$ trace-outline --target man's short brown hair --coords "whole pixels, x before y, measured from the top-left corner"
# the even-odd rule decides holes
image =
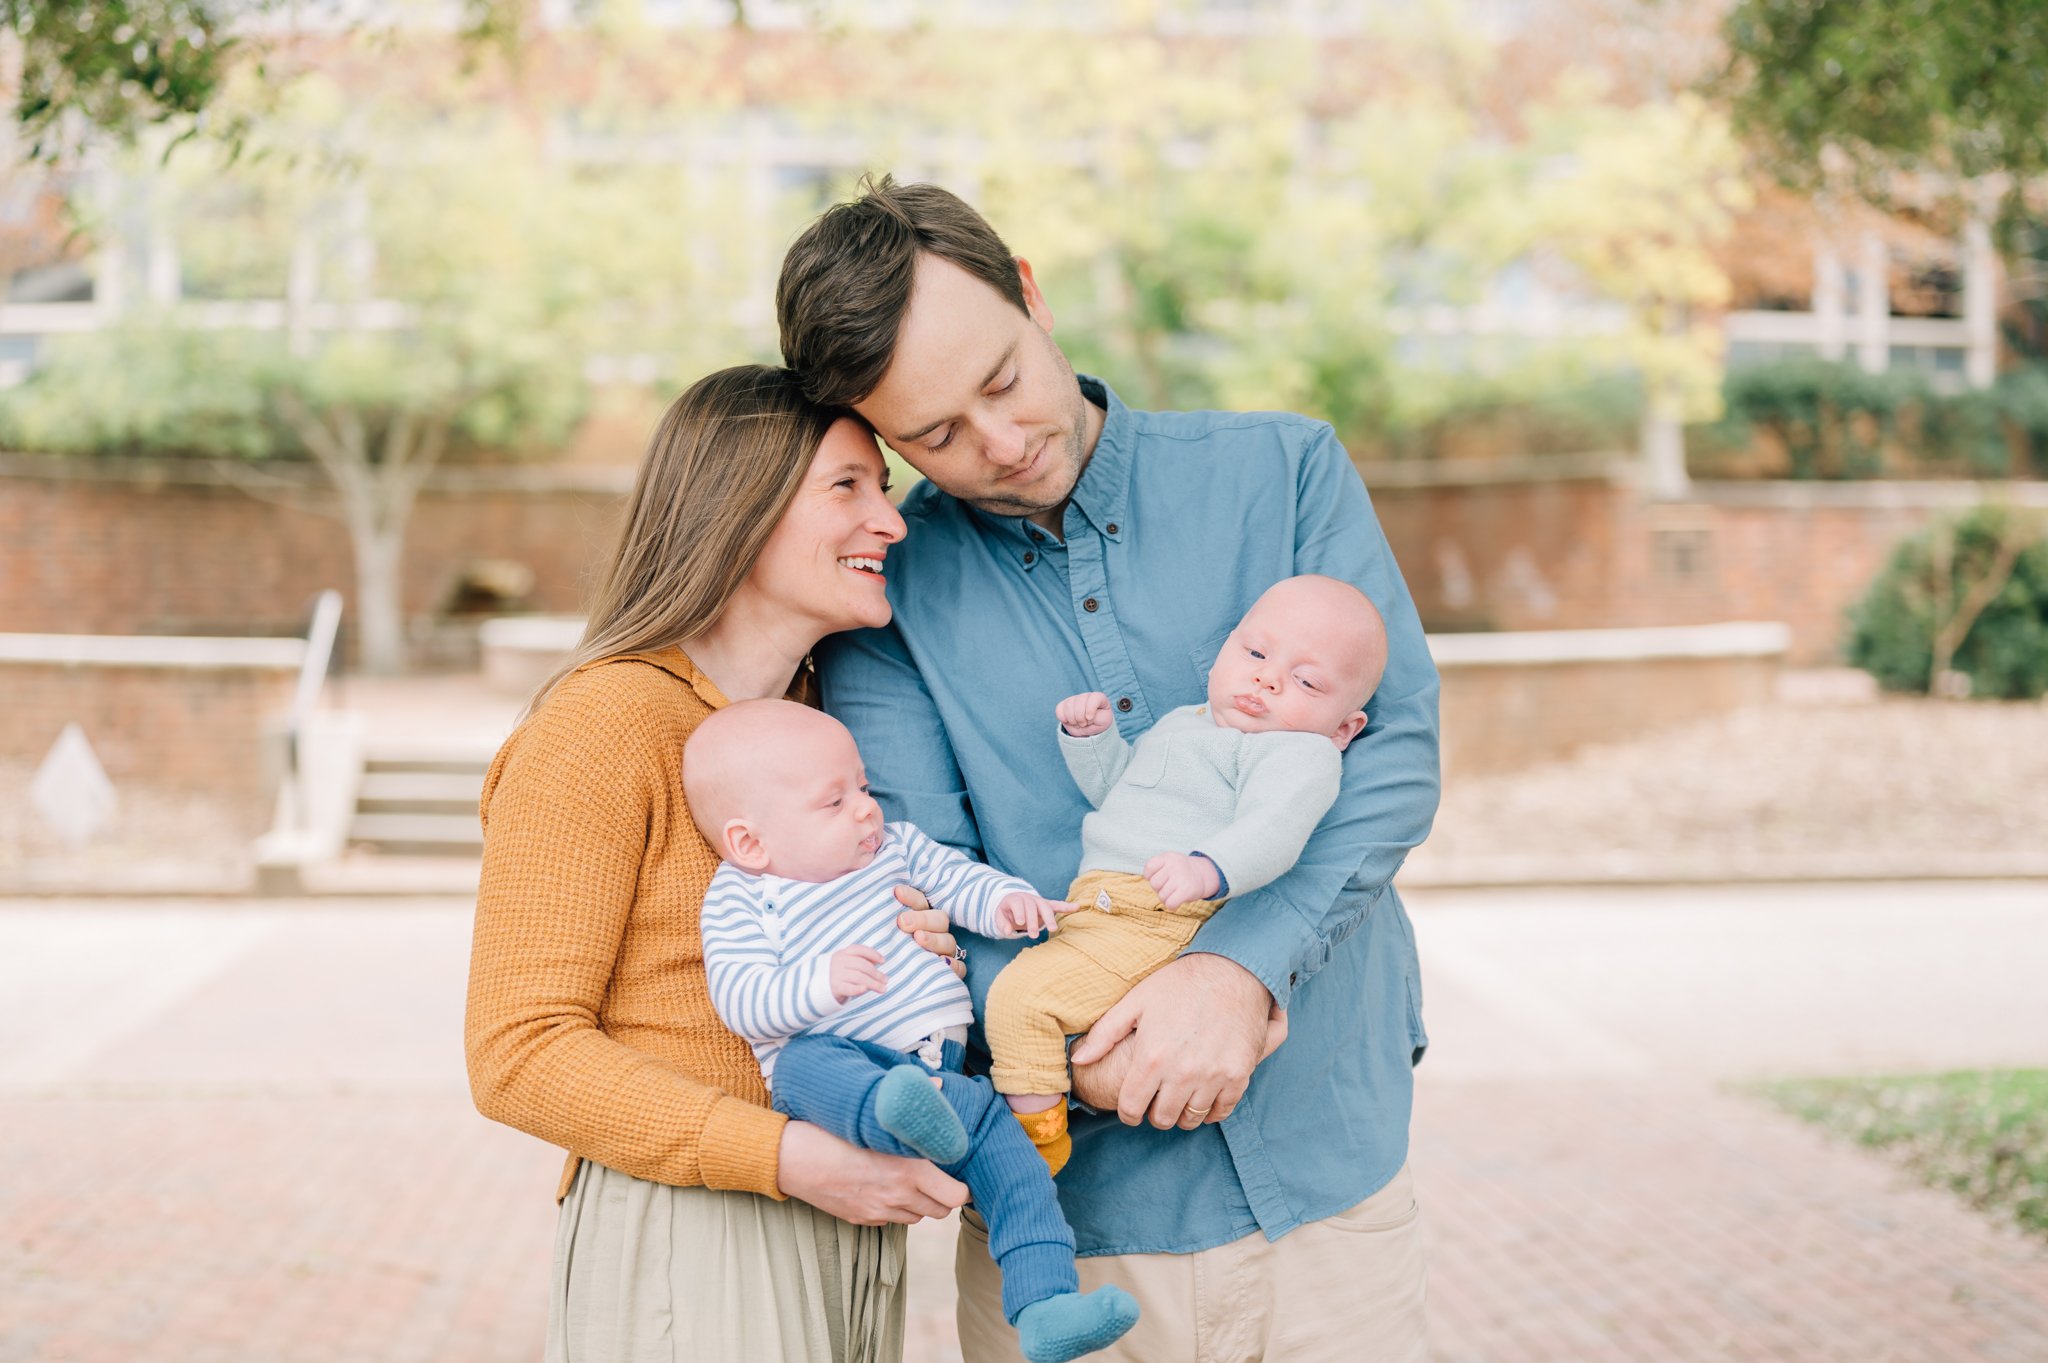
[[[871,395],[886,373],[911,296],[918,254],[924,251],[953,263],[984,282],[1021,311],[1027,311],[1016,261],[1001,238],[978,212],[951,192],[931,184],[899,185],[889,175],[862,177],[857,198],[829,209],[798,238],[785,255],[775,299],[783,354],[811,402],[847,406]]]

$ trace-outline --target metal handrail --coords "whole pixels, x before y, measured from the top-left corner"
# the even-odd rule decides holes
[[[293,809],[299,815],[297,796],[300,739],[307,721],[320,696],[329,672],[343,608],[342,596],[336,589],[324,589],[316,598],[307,636],[307,643],[286,723],[285,738],[285,783],[293,793]]]

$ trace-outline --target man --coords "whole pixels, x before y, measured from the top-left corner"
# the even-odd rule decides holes
[[[785,357],[816,401],[853,406],[927,480],[904,500],[908,537],[885,561],[893,625],[825,640],[818,653],[825,706],[853,729],[886,812],[1057,895],[1076,871],[1085,801],[1066,772],[1055,741],[1054,705],[1076,692],[1106,692],[1129,739],[1173,708],[1203,700],[1205,674],[1230,628],[1266,587],[1292,574],[1321,573],[1359,586],[1384,615],[1391,656],[1364,734],[1348,748],[1339,800],[1286,876],[1224,905],[1178,959],[1132,989],[1073,1050],[1077,1101],[1106,1111],[1074,1113],[1074,1154],[1059,1183],[1090,1286],[1113,1281],[1138,1295],[1144,1315],[1111,1359],[1411,1360],[1427,1356],[1419,1230],[1406,1165],[1413,1067],[1425,1044],[1412,930],[1390,878],[1427,831],[1438,799],[1437,684],[1418,619],[1356,473],[1327,425],[1284,414],[1134,413],[1097,380],[1077,377],[1052,337],[1053,317],[1030,269],[971,208],[941,188],[884,180],[816,221],[787,253],[776,297]],[[962,1345],[971,1363],[1018,1357],[1001,1319],[984,1236],[965,1218],[958,1264]],[[992,977],[1021,944],[970,939],[969,980],[979,1013]]]

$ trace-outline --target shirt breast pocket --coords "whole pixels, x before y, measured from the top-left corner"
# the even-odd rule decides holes
[[[1135,747],[1130,761],[1119,783],[1124,785],[1148,789],[1158,787],[1165,778],[1169,760],[1171,740],[1167,736],[1152,734],[1140,740]]]
[[[1234,625],[1223,630],[1190,651],[1190,660],[1201,697],[1207,698],[1208,675],[1229,637]]]

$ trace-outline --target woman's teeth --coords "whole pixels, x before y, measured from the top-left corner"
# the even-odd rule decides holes
[[[883,562],[878,559],[863,557],[846,557],[836,560],[843,566],[859,571],[876,575],[881,575],[883,571]]]

